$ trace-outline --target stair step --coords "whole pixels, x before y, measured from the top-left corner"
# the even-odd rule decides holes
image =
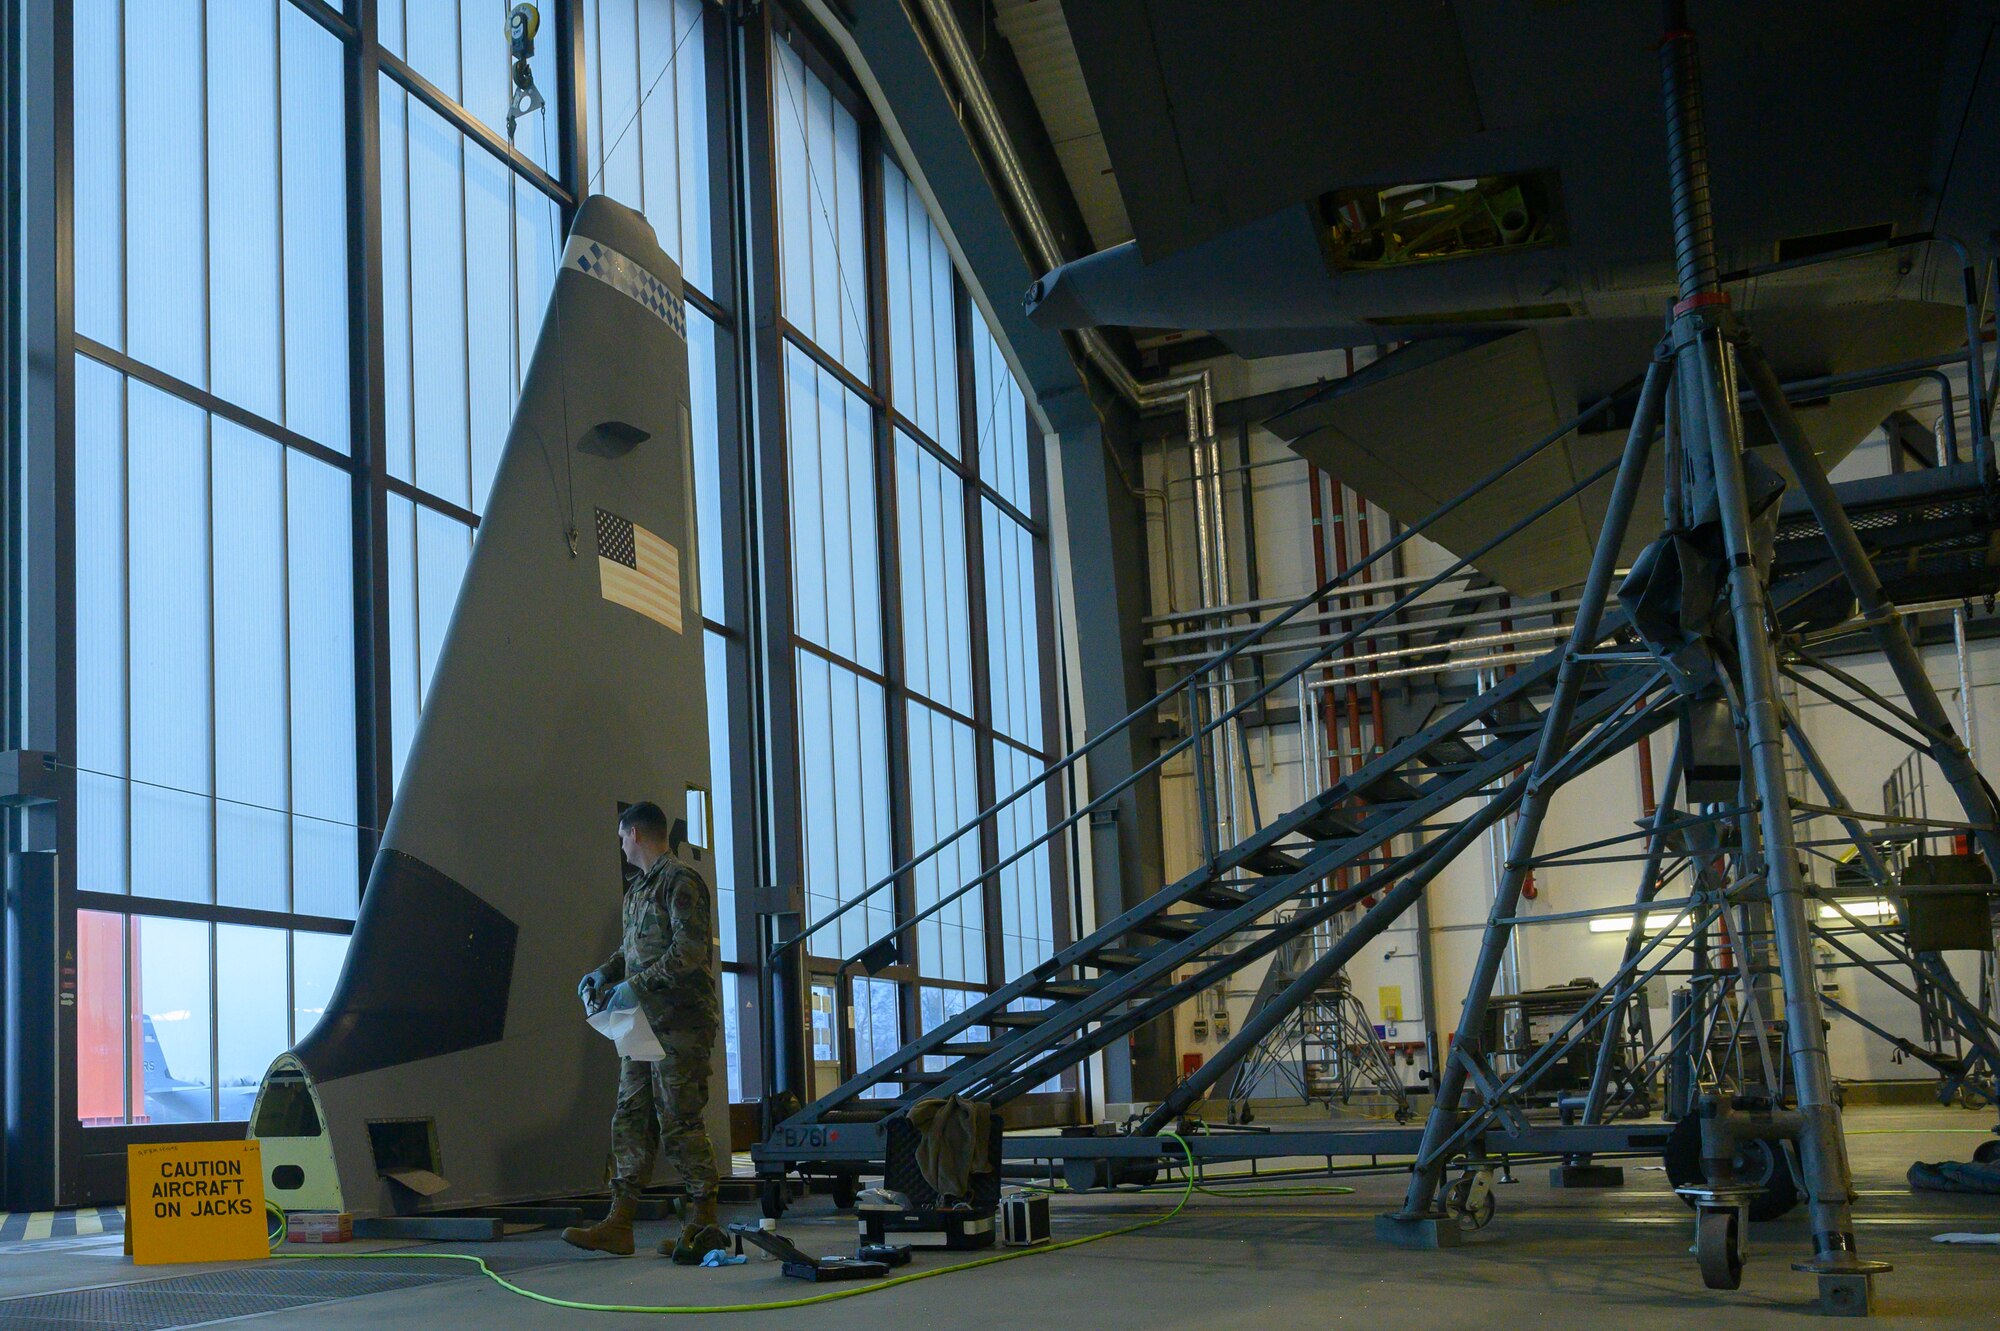
[[[933,1085],[940,1084],[948,1080],[957,1073],[957,1069],[916,1069],[901,1073],[897,1079],[901,1084],[914,1084]]]
[[[1285,876],[1297,871],[1301,866],[1300,861],[1275,846],[1267,846],[1253,853],[1242,862],[1244,866],[1263,876]]]
[[[1183,938],[1199,932],[1213,921],[1213,912],[1162,914],[1134,925],[1131,932],[1162,938]]]
[[[1497,703],[1484,714],[1488,728],[1498,731],[1519,730],[1539,728],[1543,719],[1542,713],[1530,702],[1518,695]]]
[[[1371,805],[1379,805],[1387,803],[1408,803],[1421,798],[1421,792],[1401,772],[1391,771],[1376,776],[1358,791],[1359,797]]]
[[[896,1105],[893,1100],[879,1100],[872,1102],[860,1102],[854,1107],[826,1110],[818,1115],[817,1122],[834,1124],[879,1122],[894,1112]]]
[[[984,1040],[949,1043],[932,1052],[939,1056],[955,1058],[967,1058],[982,1057],[997,1051],[1005,1046],[1008,1042],[1004,1040]]]
[[[1102,979],[1060,979],[1045,982],[1036,986],[1031,992],[1032,996],[1066,1001],[1084,997],[1102,986]]]
[[[1210,882],[1196,888],[1187,899],[1209,907],[1227,910],[1243,905],[1250,899],[1248,895],[1217,883]]]
[[[1100,969],[1120,971],[1133,969],[1146,960],[1145,956],[1138,952],[1125,949],[1106,949],[1098,952],[1087,963]]]
[[[1329,807],[1312,815],[1299,825],[1298,832],[1310,839],[1316,841],[1330,841],[1348,839],[1360,834],[1360,828],[1351,816],[1350,812]]]
[[[1419,760],[1432,769],[1448,765],[1467,765],[1477,761],[1477,751],[1458,734],[1447,734],[1432,742],[1419,756]]]
[[[991,1027],[1031,1027],[1039,1024],[1047,1018],[1051,1010],[1005,1011],[993,1014],[985,1018],[985,1024]]]

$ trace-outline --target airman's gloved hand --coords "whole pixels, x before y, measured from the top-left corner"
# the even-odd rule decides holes
[[[587,1008],[594,1010],[600,1006],[600,991],[605,982],[601,969],[588,973],[579,981],[576,993]]]
[[[638,1000],[628,980],[617,984],[610,992],[606,1006],[610,1011],[620,1011],[638,1007]]]

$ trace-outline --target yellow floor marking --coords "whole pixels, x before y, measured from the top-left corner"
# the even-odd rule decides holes
[[[50,1236],[54,1215],[51,1211],[34,1212],[30,1218],[23,1235],[23,1241],[34,1241],[46,1239]]]
[[[76,1216],[76,1232],[79,1236],[100,1234],[104,1230],[100,1214],[95,1210],[79,1210]]]

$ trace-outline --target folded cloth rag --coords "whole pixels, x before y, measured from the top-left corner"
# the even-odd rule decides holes
[[[919,1134],[916,1162],[924,1180],[941,1198],[970,1196],[973,1176],[991,1173],[995,1164],[990,1158],[991,1106],[987,1103],[954,1096],[921,1100],[910,1110],[910,1122]]]
[[[2000,1246],[2000,1233],[1952,1232],[1934,1235],[1932,1241],[1942,1243],[1955,1244]]]
[[[727,1249],[717,1248],[705,1253],[700,1263],[702,1267],[716,1268],[747,1263],[747,1255],[731,1255]]]

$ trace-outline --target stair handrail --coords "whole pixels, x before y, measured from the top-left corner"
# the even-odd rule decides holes
[[[1330,656],[1456,574],[1466,566],[1607,477],[1619,467],[1620,457],[1613,457],[1423,583],[1372,614],[1339,638],[1332,639],[1262,688],[1201,725],[1088,804],[947,895],[872,940],[841,962],[834,973],[837,987],[848,971],[887,939],[907,931],[988,882],[1165,763]],[[994,812],[1043,782],[1046,773],[994,807]],[[971,825],[933,849],[933,853],[973,829]],[[1238,647],[1252,645],[1247,638]]]
[[[770,950],[768,962],[774,966],[806,940],[981,826],[1024,797],[1075,765],[1094,750],[1218,670],[1310,606],[1334,596],[1346,584],[1482,492],[1636,391],[1636,378],[1601,397],[1474,482],[1345,571],[1336,574],[1189,671],[1159,693],[922,852],[911,857],[864,890]],[[1386,605],[1232,707],[1197,726],[1158,755],[977,876],[909,918],[898,922],[840,963],[835,981],[885,939],[901,934],[982,885],[1119,796],[1174,757],[1381,622],[1616,470],[1617,456],[1422,583]]]

